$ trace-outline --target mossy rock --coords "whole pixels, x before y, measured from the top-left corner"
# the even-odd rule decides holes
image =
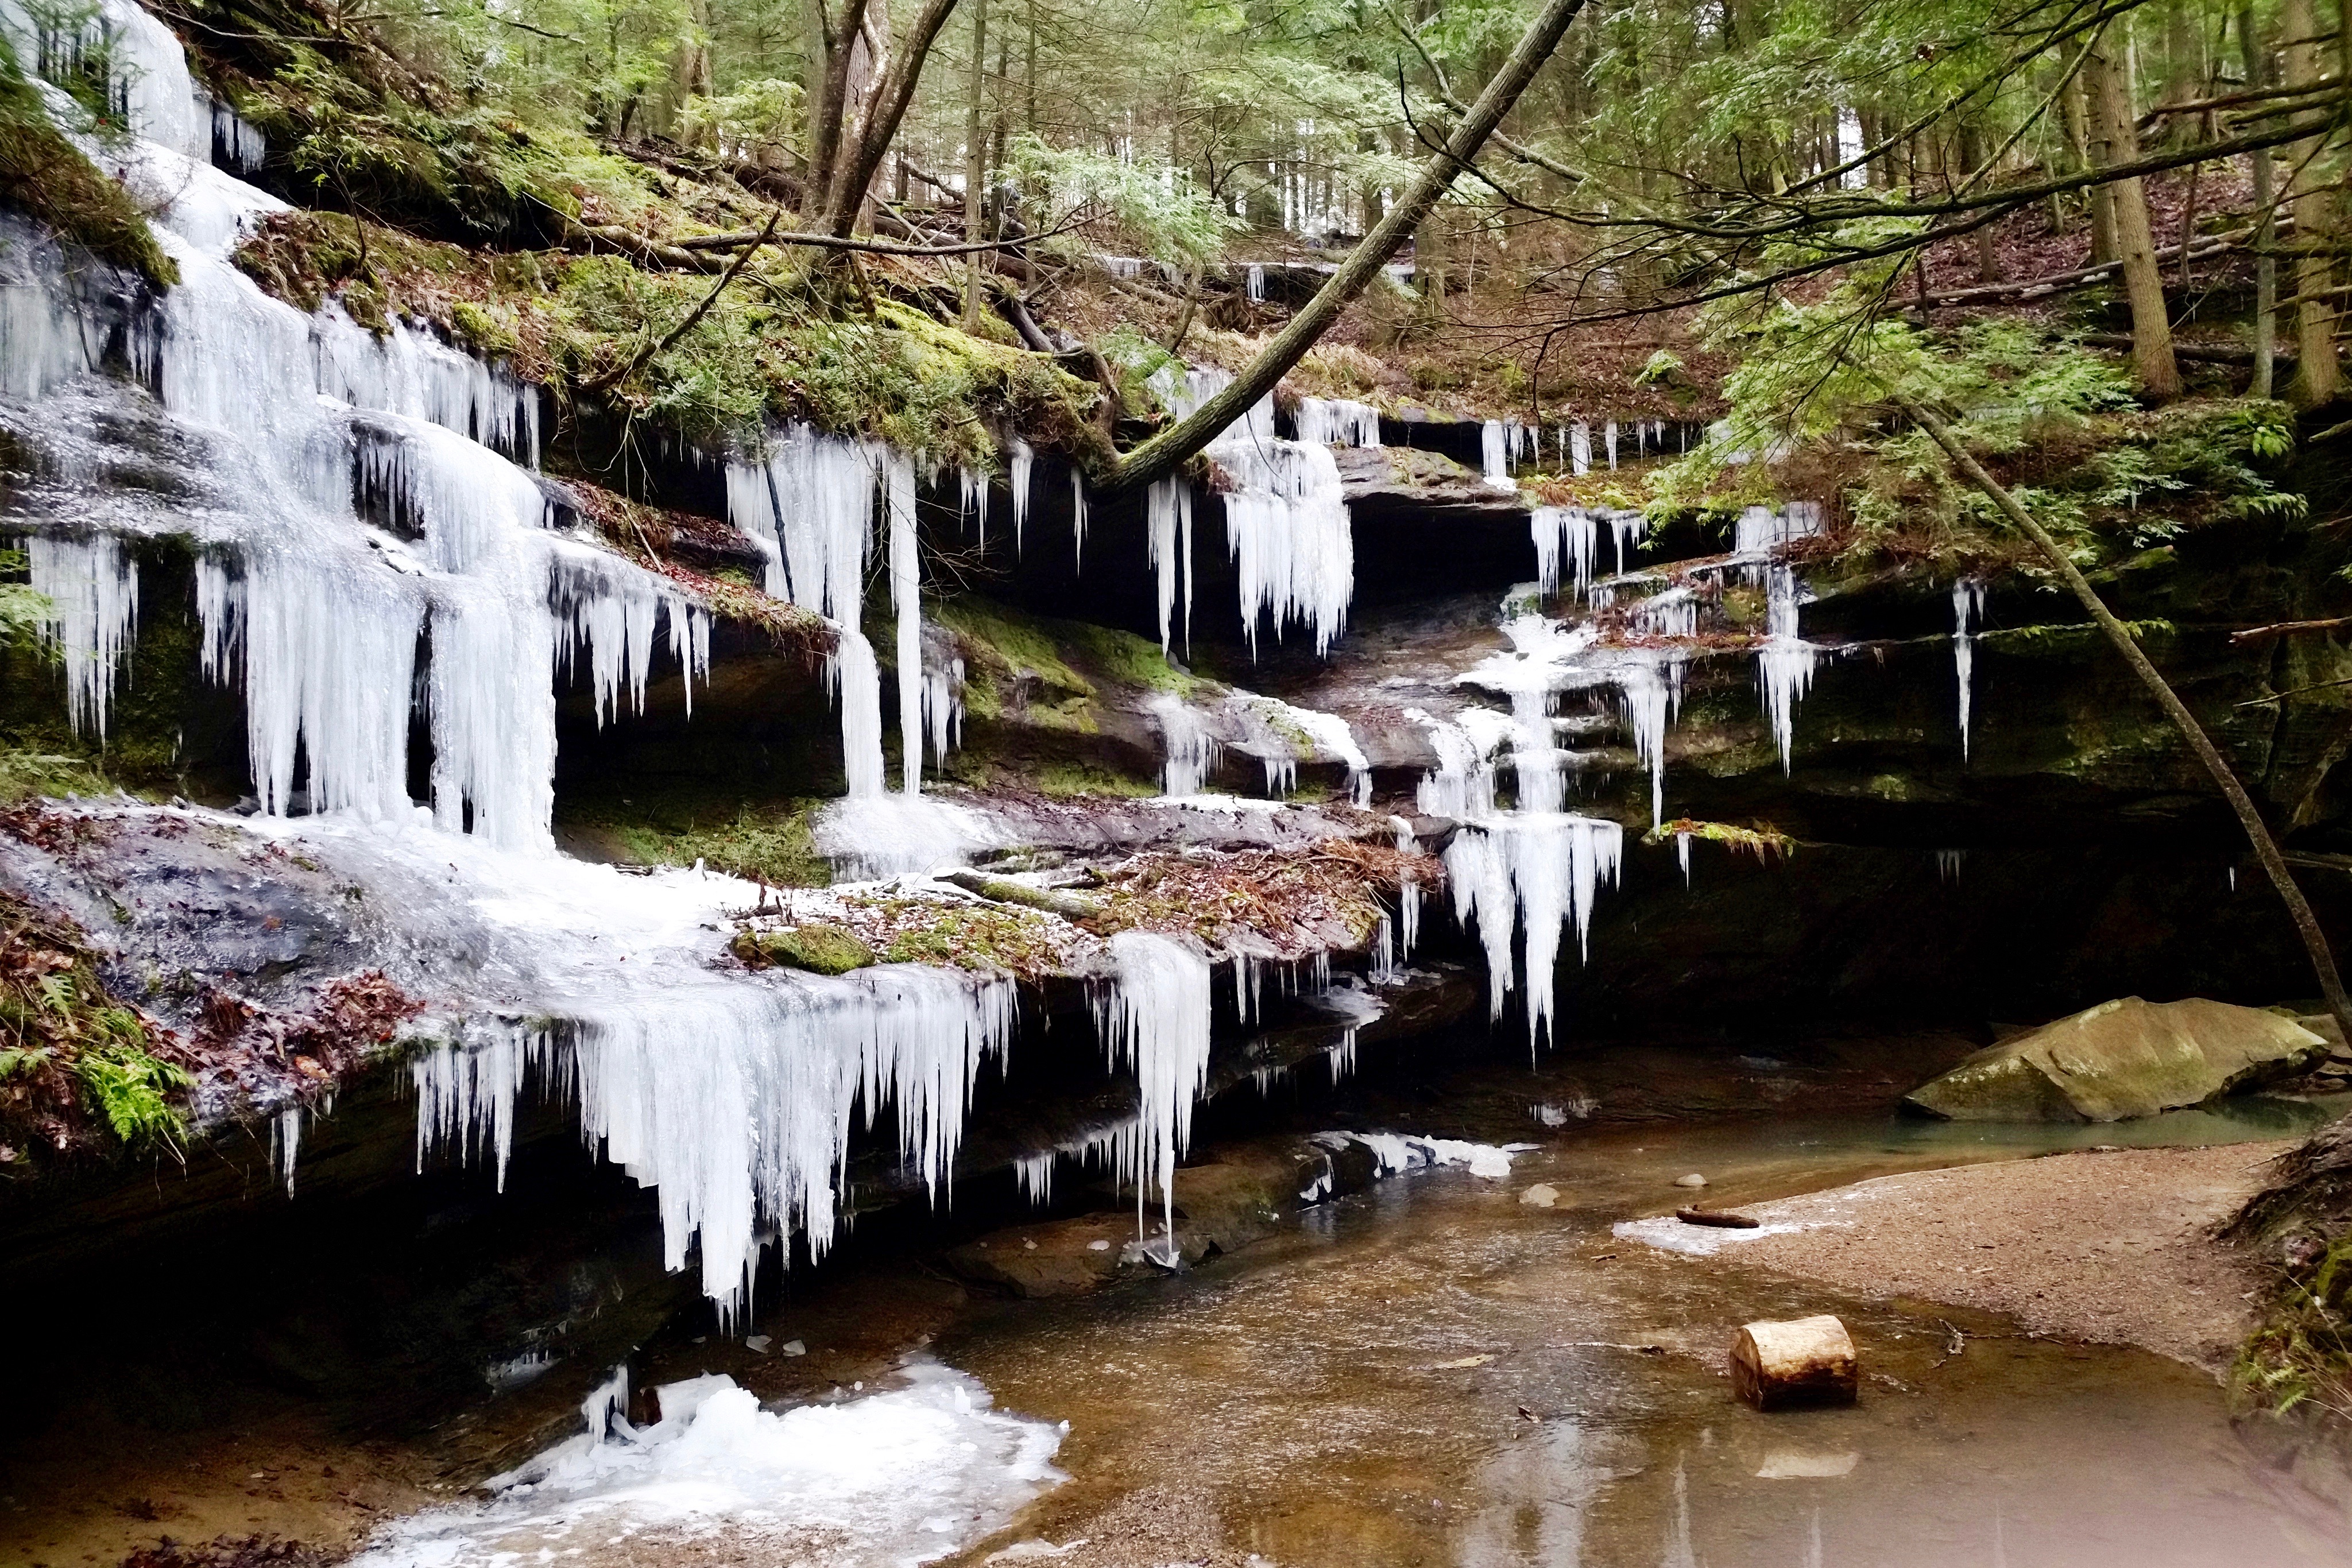
[[[90,162],[51,121],[39,92],[25,78],[4,37],[0,39],[0,204],[16,208],[100,260],[137,274],[153,287],[167,287],[179,281],[176,265],[158,246],[140,208],[125,190]]]
[[[782,930],[758,932],[747,929],[739,931],[730,946],[738,957],[756,967],[778,965],[833,977],[875,964],[878,959],[873,949],[847,929],[827,923],[814,923]]]

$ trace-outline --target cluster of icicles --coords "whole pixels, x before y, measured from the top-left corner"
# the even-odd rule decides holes
[[[741,1308],[761,1244],[797,1230],[821,1251],[835,1230],[851,1128],[892,1107],[904,1160],[934,1191],[949,1178],[978,1071],[1011,1041],[1018,994],[1009,979],[886,965],[838,980],[709,971],[689,934],[629,970],[586,957],[596,939],[640,936],[663,907],[678,932],[705,930],[715,895],[689,873],[633,883],[552,852],[556,680],[583,672],[600,723],[643,706],[662,623],[688,692],[709,666],[706,614],[666,580],[557,530],[571,498],[533,473],[540,436],[534,390],[404,324],[369,333],[332,306],[310,316],[268,298],[225,259],[253,222],[282,204],[235,177],[262,157],[258,138],[198,92],[171,32],[124,0],[107,0],[79,45],[115,61],[134,141],[89,150],[153,204],[182,281],[153,299],[86,293],[55,240],[19,224],[9,234],[0,305],[0,391],[14,421],[72,447],[76,420],[124,385],[94,378],[93,346],[110,343],[223,484],[192,517],[204,671],[244,695],[255,797],[264,818],[322,813],[318,834],[361,833],[387,867],[441,870],[478,902],[530,910],[497,931],[525,988],[562,1006],[555,1024],[477,1012],[457,1040],[416,1060],[420,1162],[445,1147],[505,1167],[528,1082],[574,1100],[583,1138],[656,1191],[672,1268],[698,1248],[703,1289],[727,1311]],[[734,522],[769,552],[771,591],[832,620],[850,806],[886,797],[878,669],[857,613],[878,500],[897,622],[903,758],[900,796],[917,794],[922,758],[950,745],[959,671],[923,667],[913,459],[887,448],[789,427],[727,474]],[[1114,938],[1097,1007],[1107,1051],[1139,1080],[1139,1115],[1098,1151],[1124,1183],[1168,1196],[1209,1058],[1210,959],[1182,943],[1130,932]],[[1348,536],[1328,447],[1285,443],[1260,510],[1245,484],[1233,540],[1256,607],[1336,634],[1351,587],[1345,568],[1316,578]],[[77,727],[102,737],[139,614],[137,559],[121,535],[37,533],[26,541]],[[431,744],[429,808],[408,798],[410,719],[421,708]],[[25,59],[49,62],[61,46],[0,0],[0,24]],[[1377,416],[1352,405],[1319,405],[1328,440],[1377,440]],[[1027,508],[1032,455],[1016,442],[1010,455],[1015,538]],[[987,486],[968,474],[963,493],[984,534]],[[301,1120],[279,1117],[289,1166]]]
[[[538,476],[535,392],[421,330],[365,331],[332,307],[310,316],[268,298],[225,259],[250,222],[281,204],[233,175],[260,160],[258,137],[195,89],[173,36],[126,0],[107,0],[82,42],[117,61],[134,141],[90,150],[154,205],[181,283],[152,300],[85,290],[52,239],[16,225],[0,292],[0,391],[22,423],[71,443],[95,344],[111,343],[234,492],[192,517],[204,670],[243,687],[256,801],[265,817],[321,812],[384,829],[383,854],[458,870],[478,889],[537,886],[572,918],[617,934],[662,897],[697,931],[712,901],[679,873],[650,888],[555,856],[551,831],[557,678],[583,671],[600,723],[643,706],[662,627],[689,700],[709,663],[708,619],[667,582],[556,529],[568,499]],[[526,1081],[570,1092],[586,1140],[656,1190],[672,1267],[699,1248],[703,1288],[727,1310],[740,1308],[762,1242],[796,1230],[821,1250],[835,1229],[851,1128],[892,1106],[903,1158],[934,1191],[949,1179],[978,1071],[1010,1044],[1018,997],[1009,979],[887,965],[843,979],[722,976],[687,961],[623,977],[583,965],[572,938],[530,954],[567,1005],[561,1025],[471,1019],[464,1039],[417,1059],[420,1160],[445,1145],[505,1167]],[[732,519],[769,553],[769,590],[829,619],[851,804],[886,798],[878,664],[858,614],[877,509],[893,590],[904,799],[919,795],[922,758],[951,745],[959,671],[923,664],[914,459],[887,448],[790,426],[727,471]],[[1423,808],[1465,822],[1445,856],[1455,910],[1488,948],[1495,1011],[1516,984],[1535,1031],[1550,1027],[1553,965],[1568,928],[1583,943],[1598,888],[1615,878],[1622,841],[1615,824],[1569,812],[1549,708],[1586,632],[1528,617],[1512,627],[1519,662],[1552,674],[1508,684],[1514,712],[1429,722],[1443,764],[1422,787]],[[1307,401],[1295,442],[1276,439],[1266,401],[1213,443],[1246,623],[1302,624],[1323,651],[1342,627],[1352,591],[1351,539],[1331,446],[1378,444],[1378,415],[1361,404]],[[1165,936],[1115,936],[1095,1005],[1106,1051],[1139,1081],[1139,1117],[1088,1146],[1139,1199],[1155,1186],[1165,1207],[1208,1066],[1211,960]],[[37,534],[26,542],[34,586],[50,598],[72,722],[102,736],[139,609],[137,565],[120,535]],[[1772,634],[1759,661],[1781,751],[1814,654],[1797,634],[1794,578],[1767,565]],[[1191,602],[1191,492],[1168,485],[1150,499],[1164,644]],[[1601,518],[1546,508],[1533,523],[1549,587],[1570,581],[1591,598]],[[1679,661],[1613,673],[1654,771],[1680,686]],[[1291,708],[1281,716],[1347,762],[1362,799],[1370,775],[1342,721]],[[1170,721],[1170,792],[1197,792],[1214,745]],[[1755,557],[1814,526],[1796,508],[1742,522],[1740,551]],[[0,0],[0,22],[24,58],[46,62],[64,45]],[[429,808],[408,798],[410,720],[420,706],[431,741]],[[1161,391],[1181,415],[1229,383],[1220,371],[1196,371]],[[1028,507],[1033,455],[1016,442],[1008,457],[1016,541]],[[1516,809],[1496,810],[1491,757],[1507,740],[1518,771]],[[962,493],[985,538],[987,483],[967,473]],[[1399,944],[1382,928],[1374,978],[1393,977]],[[1051,1157],[1024,1163],[1023,1181],[1044,1197]],[[1420,908],[1409,886],[1400,915],[1409,955]],[[1639,521],[1608,517],[1622,562]],[[1257,984],[1245,959],[1237,988],[1246,1021]],[[1269,792],[1287,790],[1289,763],[1267,761]],[[1590,434],[1569,428],[1563,447],[1589,461]],[[1964,686],[1972,590],[1960,604]],[[1086,495],[1073,493],[1082,550]]]
[[[1538,461],[1544,456],[1544,432],[1540,426],[1513,419],[1488,419],[1481,426],[1482,470],[1486,483],[1498,488],[1516,488],[1511,473],[1519,465]],[[1688,450],[1692,426],[1652,419],[1621,422],[1612,418],[1600,424],[1601,457],[1609,471],[1617,470],[1622,448],[1633,460],[1665,452],[1670,432],[1679,452]],[[1577,477],[1591,473],[1596,460],[1593,423],[1580,418],[1554,426],[1556,460]]]

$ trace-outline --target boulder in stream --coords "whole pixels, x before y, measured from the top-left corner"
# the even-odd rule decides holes
[[[2132,997],[2108,1001],[1978,1052],[1904,1098],[1905,1109],[1954,1121],[2116,1121],[2204,1103],[2306,1071],[2327,1049],[2323,1038],[2281,1014],[2195,998],[2158,1005]]]

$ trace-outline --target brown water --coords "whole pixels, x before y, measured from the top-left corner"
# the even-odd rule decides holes
[[[1860,1302],[1720,1259],[1682,1260],[1611,1239],[1612,1221],[1672,1207],[1675,1175],[1706,1170],[1712,1201],[1741,1203],[1908,1168],[2095,1142],[2205,1143],[2289,1134],[2311,1111],[2177,1115],[2124,1129],[1971,1129],[1849,1118],[1573,1135],[1521,1156],[1507,1184],[1424,1171],[1310,1215],[1294,1231],[1176,1280],[1075,1302],[1005,1304],[965,1321],[934,1348],[991,1385],[1003,1406],[1072,1424],[1060,1462],[1074,1479],[994,1542],[1087,1542],[1055,1561],[1079,1564],[1265,1559],[1292,1568],[1366,1564],[1758,1565],[2257,1565],[2352,1563],[2352,1525],[2263,1478],[2227,1426],[2220,1390],[2207,1375],[2139,1350],[1979,1336],[1950,1356],[1948,1324],[1998,1337],[2006,1324],[1932,1306]],[[1762,1416],[1732,1400],[1721,1353],[1739,1322],[1825,1311],[1845,1317],[1867,1374],[1856,1408]],[[1551,1210],[1517,1201],[1537,1181],[1561,1190]]]

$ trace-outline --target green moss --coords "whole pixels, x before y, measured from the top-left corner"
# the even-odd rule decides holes
[[[1797,841],[1765,822],[1751,828],[1725,823],[1679,818],[1664,823],[1644,833],[1643,843],[1656,844],[1681,838],[1695,838],[1757,855],[1758,859],[1768,863],[1774,858],[1793,855]]]
[[[60,133],[49,118],[40,96],[23,75],[5,37],[0,39],[0,199],[106,262],[135,273],[159,288],[178,282],[176,264],[157,246],[144,215],[128,193]]]
[[[1190,698],[1211,685],[1174,667],[1155,643],[1130,632],[1085,622],[1049,622],[1086,663],[1113,683]]]
[[[894,936],[882,955],[887,962],[948,965],[972,970],[996,970],[1035,976],[1059,967],[1061,956],[1045,916],[1027,910],[971,906],[916,905],[903,901],[888,905],[893,917],[908,921]]]
[[[820,801],[797,800],[780,809],[742,805],[731,819],[721,822],[660,824],[641,820],[609,822],[615,837],[631,856],[646,864],[692,865],[698,859],[714,870],[775,886],[814,887],[831,883],[831,866],[814,848],[812,821]]]
[[[35,796],[60,797],[70,795],[93,796],[113,793],[114,785],[85,758],[69,755],[23,750],[0,743],[0,802],[15,803]]]
[[[1035,771],[1033,781],[1040,792],[1052,798],[1074,798],[1088,796],[1108,796],[1128,798],[1148,798],[1160,793],[1157,781],[1142,780],[1085,763],[1057,762],[1043,766]]]
[[[2054,656],[2076,653],[2105,643],[2105,633],[2093,623],[2057,623],[1982,632],[1978,636],[1979,644],[2007,654],[2021,656]],[[2137,642],[2172,636],[2176,629],[2169,621],[2144,620],[2124,623]]]
[[[829,976],[840,975],[877,962],[874,950],[855,934],[832,923],[814,922],[787,929],[770,931],[740,930],[730,946],[737,956],[755,967],[780,965]]]

